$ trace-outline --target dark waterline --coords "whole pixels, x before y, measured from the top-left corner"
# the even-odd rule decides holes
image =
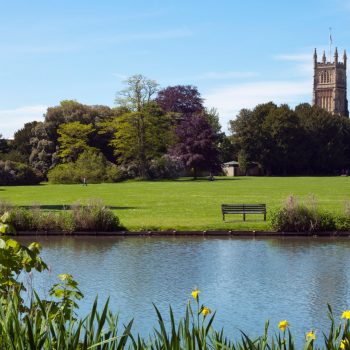
[[[305,238],[299,237],[254,239],[250,238],[211,238],[193,237],[173,238],[169,237],[127,238],[102,237],[20,237],[21,242],[39,241],[43,246],[42,258],[51,266],[51,273],[35,274],[34,285],[44,297],[50,285],[54,283],[59,273],[70,273],[76,278],[85,297],[79,311],[82,316],[88,312],[97,293],[101,302],[110,297],[110,305],[113,310],[118,311],[123,322],[135,318],[134,332],[148,335],[156,324],[156,318],[152,303],[156,304],[165,316],[171,303],[177,318],[183,315],[192,289],[197,286],[201,291],[201,302],[217,311],[216,328],[224,325],[227,335],[237,336],[242,329],[252,336],[262,334],[265,320],[269,319],[272,329],[276,329],[278,322],[283,319],[288,320],[296,337],[301,341],[307,331],[313,328],[321,339],[322,331],[328,330],[327,303],[332,304],[336,316],[340,317],[341,311],[350,308],[349,278],[350,274],[350,238]]]

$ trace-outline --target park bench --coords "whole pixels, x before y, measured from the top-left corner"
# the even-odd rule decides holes
[[[222,204],[221,206],[223,218],[223,221],[225,221],[225,215],[228,214],[243,214],[243,219],[245,222],[246,216],[246,214],[263,214],[264,216],[264,221],[266,221],[266,204]]]

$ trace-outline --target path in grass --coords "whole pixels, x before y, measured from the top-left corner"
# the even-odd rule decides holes
[[[241,216],[230,216],[233,222],[223,223],[219,206],[223,203],[266,203],[268,211],[282,205],[288,195],[293,194],[301,200],[307,200],[311,193],[315,195],[319,207],[336,212],[343,211],[345,200],[350,200],[350,177],[240,177],[238,178],[220,178],[215,181],[200,180],[196,181],[185,179],[175,181],[143,182],[134,181],[112,184],[91,184],[86,187],[79,185],[53,185],[45,184],[38,186],[32,186],[0,187],[0,199],[9,201],[17,205],[26,205],[39,204],[50,210],[56,210],[65,205],[69,205],[79,200],[83,201],[89,198],[100,198],[115,211],[123,223],[129,230],[150,229],[203,230],[210,229],[226,229],[243,230],[268,229],[268,223],[260,222],[261,215],[251,215],[246,218],[250,221],[242,222]]]

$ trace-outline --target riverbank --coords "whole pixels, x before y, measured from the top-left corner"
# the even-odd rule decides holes
[[[344,205],[349,198],[350,188],[350,177],[223,177],[215,179],[215,181],[201,180],[194,181],[188,178],[171,181],[128,181],[120,183],[106,184],[92,184],[87,186],[73,185],[57,185],[43,184],[39,186],[28,186],[0,187],[0,200],[7,201],[18,207],[31,209],[39,206],[42,210],[50,212],[63,212],[76,202],[84,203],[91,198],[99,199],[117,215],[122,225],[129,231],[166,231],[174,229],[178,231],[203,231],[207,230],[238,231],[270,231],[269,223],[271,214],[274,210],[283,206],[287,198],[292,194],[297,198],[298,202],[316,202],[319,209],[338,214],[344,213]],[[227,203],[265,203],[267,208],[267,222],[263,221],[263,215],[249,215],[244,223],[242,216],[237,215],[228,216],[229,222],[222,222],[221,205]]]
[[[60,231],[18,231],[16,235],[19,236],[96,236],[135,237],[145,236],[154,237],[168,237],[166,236],[177,237],[196,236],[201,237],[205,236],[230,237],[238,237],[242,236],[249,237],[284,237],[288,236],[297,237],[350,237],[350,231],[339,231],[311,233],[307,232],[286,232],[264,231],[231,231],[219,230],[197,231],[126,231],[104,232],[81,231],[77,232],[67,233]]]

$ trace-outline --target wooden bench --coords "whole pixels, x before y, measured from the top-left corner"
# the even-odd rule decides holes
[[[243,214],[243,219],[245,222],[246,218],[246,214],[263,214],[264,216],[264,221],[266,221],[266,204],[222,204],[221,207],[223,217],[223,221],[225,221],[225,215],[228,214]]]

